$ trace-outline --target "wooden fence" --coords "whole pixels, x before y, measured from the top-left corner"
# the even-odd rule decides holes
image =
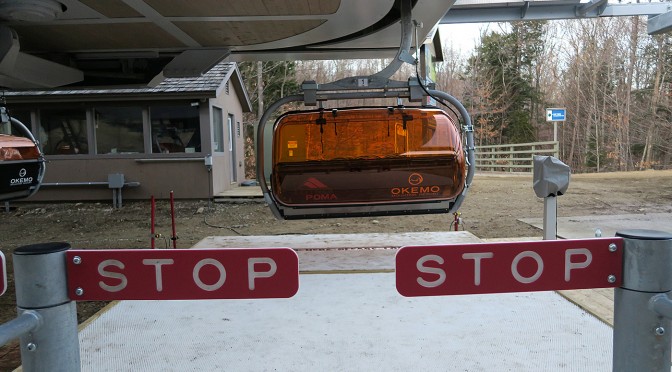
[[[532,172],[533,168],[533,155],[548,155],[558,157],[558,150],[559,146],[557,141],[549,141],[547,142],[542,142],[515,144],[480,146],[476,146],[476,171],[483,171],[525,172]]]

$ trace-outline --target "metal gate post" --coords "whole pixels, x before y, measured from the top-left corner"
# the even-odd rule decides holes
[[[666,307],[655,305],[656,301],[661,302],[661,296],[667,304],[672,303],[667,295],[672,289],[672,234],[653,230],[627,230],[618,232],[617,236],[624,238],[623,275],[623,286],[615,289],[614,310],[613,355],[613,372],[643,371],[652,372],[661,371],[670,372],[672,332],[669,315],[659,309]]]
[[[80,371],[80,359],[77,320],[76,304],[69,299],[67,292],[66,261],[65,253],[71,246],[66,243],[43,243],[18,247],[13,254],[14,274],[17,306],[19,314],[27,310],[32,310],[41,316],[42,324],[32,331],[20,337],[20,346],[23,371],[29,372],[38,371]]]

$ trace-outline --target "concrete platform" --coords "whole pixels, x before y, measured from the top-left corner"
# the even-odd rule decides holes
[[[207,237],[196,244],[193,248],[229,248],[268,247],[290,247],[298,252],[301,273],[348,272],[392,272],[395,266],[394,258],[399,247],[410,245],[431,245],[469,243],[478,243],[482,241],[468,231],[452,232],[410,233],[384,234],[380,233],[364,234],[332,234],[277,236],[215,236]]]
[[[403,298],[396,293],[393,273],[362,274],[302,275],[300,292],[293,299],[253,301],[124,301],[103,314],[80,333],[82,371],[412,371],[611,371],[611,329],[553,292],[421,298]]]
[[[410,244],[476,243],[479,239],[467,232],[249,237],[210,237],[198,243],[197,247],[288,246],[297,248],[304,271],[330,274],[301,274],[299,294],[290,299],[266,300],[152,301],[123,301],[109,307],[79,333],[83,371],[202,371],[206,370],[257,371],[527,371],[554,370],[610,371],[612,332],[609,326],[553,292],[413,298],[402,297],[395,291],[395,274],[390,272],[397,247]]]
[[[650,213],[646,214],[603,215],[568,217],[558,217],[558,236],[567,239],[578,239],[595,237],[595,229],[600,228],[603,237],[613,237],[617,231],[621,230],[636,229],[642,229],[666,231],[668,232],[672,231],[672,213]],[[518,220],[528,224],[543,230],[543,218],[525,218]]]
[[[247,199],[257,199],[261,198],[263,201],[263,194],[261,188],[258,186],[240,186],[223,192],[213,196],[216,202],[219,201],[233,199],[240,199],[238,198]]]

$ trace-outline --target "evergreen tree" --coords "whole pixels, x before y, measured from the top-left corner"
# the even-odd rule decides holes
[[[544,22],[519,22],[511,25],[510,31],[501,33],[495,32],[483,36],[480,44],[470,60],[468,72],[470,78],[478,81],[477,85],[481,87],[486,86],[493,104],[485,111],[477,113],[475,115],[485,115],[499,133],[498,143],[514,143],[531,142],[535,140],[535,133],[532,121],[533,113],[538,109],[542,98],[536,83],[535,67],[543,50]]]

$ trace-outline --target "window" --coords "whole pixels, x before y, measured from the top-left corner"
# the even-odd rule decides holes
[[[225,94],[228,95],[230,94],[229,86],[229,82],[227,81],[225,84]]]
[[[183,105],[181,106],[156,106],[150,107],[150,112],[152,147],[152,153],[192,153],[201,151],[201,140],[199,114],[198,107],[193,107],[189,105]]]
[[[88,154],[87,123],[85,109],[45,109],[40,111],[40,125],[38,128],[38,139],[42,145],[44,153],[48,155],[73,154]]]
[[[223,118],[223,114],[222,109],[214,107],[213,110],[213,118],[214,140],[214,151],[219,152],[224,152],[224,141]]]
[[[97,146],[96,151],[98,154],[131,153],[140,153],[144,151],[142,109],[141,107],[98,107],[94,109],[94,116],[96,132],[96,142]]]

